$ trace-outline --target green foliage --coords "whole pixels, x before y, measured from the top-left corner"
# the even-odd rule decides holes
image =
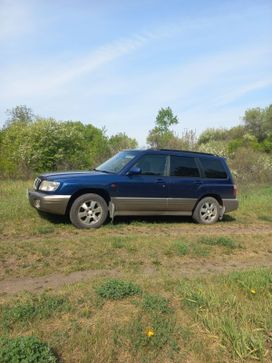
[[[27,124],[32,122],[34,118],[34,115],[31,109],[24,105],[19,105],[21,106],[17,106],[14,108],[7,110],[7,113],[9,116],[6,126],[10,125],[14,123],[18,123],[22,125]]]
[[[183,256],[187,254],[188,254],[189,250],[189,248],[188,244],[185,243],[180,241],[175,241],[173,245],[173,251],[179,256]]]
[[[228,131],[229,130],[223,129],[208,128],[208,129],[201,133],[198,139],[198,143],[199,145],[209,143],[207,142],[216,141],[223,141],[227,139]]]
[[[162,349],[166,344],[170,344],[171,348],[177,351],[180,350],[173,336],[175,331],[175,322],[172,316],[168,316],[164,317],[159,314],[154,314],[150,317],[141,314],[129,325],[128,332],[134,350],[138,351],[142,350],[146,348],[151,351],[155,351],[158,355],[158,350]],[[154,335],[148,337],[148,331],[154,332]]]
[[[267,154],[253,149],[249,147],[239,147],[236,151],[231,159],[229,163],[232,171],[237,181],[244,184],[249,182],[249,183],[272,182],[272,155]]]
[[[30,108],[23,106],[18,106],[8,111],[7,122],[0,132],[0,178],[32,178],[34,174],[49,171],[76,169],[92,169],[104,160],[122,149],[137,148],[137,142],[134,138],[130,138],[124,133],[119,133],[107,138],[105,128],[99,129],[90,124],[86,125],[81,122],[67,121],[59,122],[52,118],[44,118],[35,116]],[[211,128],[204,131],[199,137],[197,142],[195,130],[186,130],[179,136],[170,128],[179,122],[170,107],[160,109],[156,118],[155,127],[148,132],[147,143],[154,148],[168,148],[190,150],[196,150],[213,153],[227,158],[237,180],[242,182],[253,178],[255,182],[271,180],[272,128],[272,105],[265,108],[254,108],[246,110],[243,119],[245,124],[228,129],[217,129]],[[259,165],[259,169],[255,170]]]
[[[262,111],[259,107],[257,108],[247,109],[243,118],[247,130],[252,134],[256,136],[259,141],[263,140],[265,136],[265,132],[263,122]]]
[[[177,116],[174,116],[172,109],[169,107],[165,108],[161,108],[158,113],[155,123],[155,127],[151,130],[150,130],[147,138],[147,142],[151,147],[158,148],[163,148],[170,147],[175,148],[171,145],[174,143],[178,143],[178,138],[170,128],[173,125],[178,124],[178,120]]]
[[[109,138],[109,145],[111,152],[111,154],[114,154],[118,152],[119,151],[126,149],[132,149],[137,148],[138,144],[135,138],[130,138],[124,133],[119,133],[115,135],[114,135]]]
[[[98,162],[102,160],[109,155],[109,148],[107,145],[107,139],[103,131],[96,128],[91,125],[84,125],[80,122],[58,122],[51,118],[47,119],[37,118],[35,122],[22,124],[16,122],[11,124],[2,131],[0,150],[3,157],[0,164],[0,173],[4,176],[10,176],[19,175],[27,177],[34,173],[51,170],[92,168]]]
[[[256,293],[259,295],[261,292],[266,293],[264,292],[272,293],[272,270],[264,269],[257,270],[253,270],[249,272],[247,271],[232,272],[224,278],[226,282],[231,285],[241,287],[243,288],[245,292],[249,292],[252,289],[256,289]]]
[[[121,280],[113,279],[105,282],[96,288],[96,293],[101,297],[106,299],[115,300],[126,298],[126,297],[136,295],[141,293],[141,288],[136,285],[130,282],[125,281]]]
[[[167,314],[172,312],[172,308],[170,306],[170,301],[163,297],[158,295],[154,295],[146,294],[143,298],[142,304],[143,310],[144,310],[151,313],[158,313]]]
[[[245,148],[256,151],[260,151],[268,153],[272,152],[272,105],[271,105],[264,109],[258,108],[254,108],[246,110],[243,118],[244,124],[228,129],[207,129],[199,136],[198,140],[199,150],[202,151],[213,152],[219,155],[232,158],[236,155],[240,148]],[[225,151],[220,150],[220,145],[222,145]]]
[[[3,363],[56,363],[57,359],[52,351],[46,343],[42,342],[37,338],[33,336],[21,336],[23,337],[12,338],[4,337],[0,337],[0,362]]]
[[[205,244],[214,246],[215,245],[227,247],[233,249],[233,248],[237,248],[239,246],[236,241],[232,238],[230,237],[220,236],[218,237],[204,237],[200,238],[199,242]]]
[[[42,319],[47,318],[59,312],[67,310],[70,308],[68,301],[63,297],[46,295],[44,294],[39,296],[34,296],[23,301],[16,302],[11,305],[4,305],[1,310],[1,321],[4,328],[11,328],[14,324],[19,323],[27,323],[35,319]]]
[[[171,126],[179,123],[177,116],[174,116],[172,109],[169,107],[165,108],[162,108],[160,109],[156,118],[156,123],[155,121],[156,126],[161,132],[165,132],[169,131],[169,127]]]
[[[68,121],[59,122],[52,118],[44,118],[34,116],[31,110],[25,106],[18,106],[8,112],[10,116],[5,126],[0,132],[0,151],[1,155],[0,166],[0,177],[21,177],[26,178],[31,177],[33,173],[38,173],[46,171],[74,169],[91,169],[119,150],[127,148],[133,148],[137,147],[137,141],[128,137],[125,133],[120,133],[109,138],[105,135],[105,129],[99,129],[90,124],[86,126],[80,122]]]
[[[227,158],[229,158],[231,154],[228,148],[228,144],[224,141],[210,141],[206,143],[202,143],[202,144],[198,146],[198,151],[203,152],[210,153]]]

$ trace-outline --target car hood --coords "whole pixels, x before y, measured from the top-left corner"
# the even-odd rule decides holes
[[[78,171],[60,172],[46,173],[41,175],[40,178],[43,179],[51,180],[66,179],[70,179],[74,177],[76,178],[80,176],[83,177],[103,175],[107,175],[107,174],[102,172],[98,171],[93,171],[95,170],[90,171],[86,170],[87,171]],[[108,174],[108,175],[112,175],[110,174]]]

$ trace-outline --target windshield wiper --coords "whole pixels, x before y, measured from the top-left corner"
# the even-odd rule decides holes
[[[96,169],[94,167],[93,171],[103,172],[104,173],[110,174],[114,174],[116,173],[112,172],[106,170]]]

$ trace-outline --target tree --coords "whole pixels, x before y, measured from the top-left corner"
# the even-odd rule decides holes
[[[160,109],[156,118],[156,122],[155,123],[158,129],[162,132],[167,132],[169,131],[169,127],[171,126],[179,123],[177,116],[174,116],[172,109],[169,107],[165,108],[162,108]]]
[[[169,107],[165,108],[161,108],[158,113],[155,123],[155,127],[151,130],[149,132],[147,139],[147,143],[152,147],[157,148],[161,148],[170,147],[170,143],[176,138],[173,131],[169,129],[173,125],[178,124],[178,120],[177,116],[174,116],[172,109]],[[176,144],[176,139],[175,142]]]
[[[115,135],[114,135],[109,138],[109,145],[111,152],[111,154],[114,154],[121,150],[126,149],[130,149],[137,148],[138,146],[136,139],[128,137],[125,133],[119,133]]]
[[[9,116],[6,125],[7,126],[13,123],[27,124],[32,123],[34,119],[34,115],[32,110],[25,105],[20,105],[6,111],[6,112]]]

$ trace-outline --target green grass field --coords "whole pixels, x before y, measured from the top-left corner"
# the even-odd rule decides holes
[[[128,362],[208,362],[272,362],[272,186],[246,187],[239,192],[240,206],[238,211],[226,216],[223,221],[213,226],[196,225],[188,218],[119,218],[97,230],[77,230],[63,217],[42,217],[27,203],[26,190],[32,183],[17,181],[0,181],[0,334],[8,339],[32,335],[47,343],[60,362]]]

